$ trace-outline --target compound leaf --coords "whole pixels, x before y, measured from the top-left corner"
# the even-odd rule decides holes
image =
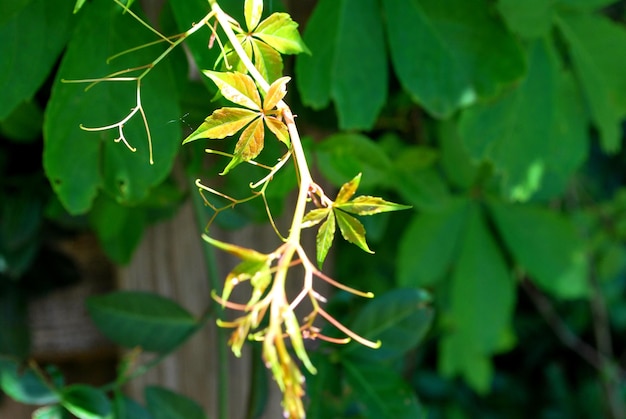
[[[292,20],[288,14],[284,13],[274,13],[260,23],[254,32],[254,36],[259,38],[281,53],[284,54],[298,54],[304,52],[311,54],[301,38],[297,29],[299,25]]]
[[[316,238],[316,249],[318,266],[321,268],[331,246],[333,241],[336,229],[336,220],[334,211],[329,211],[326,221],[320,226]]]
[[[384,212],[388,212],[402,210],[411,208],[411,206],[403,205],[387,201],[379,197],[367,196],[360,196],[350,201],[336,205],[336,207],[344,211],[361,216],[368,215],[372,215]]]
[[[368,253],[375,253],[370,250],[366,242],[365,237],[366,231],[360,221],[344,212],[340,210],[334,210],[333,212],[336,216],[339,227],[343,237],[347,241],[356,245]]]
[[[251,110],[240,108],[225,107],[216,110],[191,134],[183,141],[183,144],[200,139],[208,138],[217,139],[222,139],[235,134],[255,118],[260,117],[259,113]]]
[[[202,72],[215,83],[224,97],[232,102],[250,109],[257,110],[261,110],[262,107],[261,100],[258,90],[252,78],[246,74],[238,72],[219,72],[208,70]]]

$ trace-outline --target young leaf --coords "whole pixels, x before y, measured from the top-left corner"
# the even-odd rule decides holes
[[[260,116],[259,113],[246,109],[240,108],[225,107],[216,110],[191,134],[182,142],[185,144],[200,139],[208,138],[215,139],[222,139],[235,134],[255,118]]]
[[[336,229],[336,221],[334,211],[329,211],[328,216],[325,222],[320,226],[316,239],[316,244],[317,262],[319,267],[321,268],[331,246],[333,241]]]
[[[85,385],[74,385],[64,388],[61,394],[61,404],[64,407],[79,419],[112,419],[112,409],[111,404],[105,393],[98,389]]]
[[[235,147],[234,156],[221,174],[223,175],[227,174],[230,170],[242,162],[251,160],[258,156],[262,150],[264,145],[264,127],[262,119],[257,119],[250,124],[242,133]]]
[[[288,147],[290,147],[290,139],[288,129],[286,125],[281,121],[274,117],[270,116],[265,117],[265,123],[272,133],[276,136],[278,140],[285,144]]]
[[[263,0],[246,0],[244,4],[244,14],[247,27],[249,31],[253,31],[256,27],[260,21],[263,11]]]
[[[334,210],[333,212],[337,219],[338,224],[343,237],[347,241],[356,245],[368,253],[375,253],[370,250],[366,242],[365,237],[366,231],[362,224],[355,218],[340,210]]]
[[[254,250],[223,242],[212,238],[205,234],[201,237],[210,244],[235,256],[243,260],[255,261],[259,262],[264,261],[269,257],[265,254],[263,254]]]
[[[272,83],[265,97],[263,105],[263,111],[269,111],[275,108],[278,103],[284,98],[287,92],[286,85],[292,78],[286,76],[279,79]]]
[[[301,228],[308,228],[318,224],[327,217],[332,210],[331,208],[318,208],[312,210],[304,216]]]
[[[165,353],[173,349],[187,338],[196,326],[196,321],[192,315],[173,301],[161,296],[144,292],[119,291],[104,295],[90,297],[87,301],[87,308],[92,319],[98,328],[108,337],[115,342],[127,348],[140,347],[147,351]]]
[[[270,46],[263,42],[252,39],[250,42],[252,48],[254,65],[267,81],[272,82],[278,79],[283,74],[283,62],[280,53]]]
[[[335,204],[339,205],[344,203],[348,201],[355,193],[359,186],[361,177],[361,173],[360,173],[350,181],[342,185],[335,200]]]
[[[338,204],[335,207],[347,212],[358,215],[370,215],[387,212],[403,210],[412,208],[411,206],[403,205],[386,201],[382,198],[369,196],[360,196],[352,200],[344,203]]]
[[[203,73],[213,81],[218,87],[221,93],[224,97],[232,102],[250,109],[259,110],[262,108],[260,95],[253,79],[249,76],[245,74],[237,72],[217,72],[204,69]]]
[[[269,257],[267,257],[263,260],[244,260],[231,271],[225,279],[223,291],[221,296],[222,300],[227,301],[229,298],[233,288],[238,284],[246,280],[250,280],[253,287],[257,288],[259,286],[264,289],[262,286],[264,281],[259,281],[258,274],[261,273],[265,277],[269,270],[269,265],[271,261]],[[251,302],[250,305],[255,303]],[[254,284],[251,282],[257,282]]]
[[[284,13],[274,13],[258,25],[253,35],[261,39],[278,51],[283,54],[298,54],[304,52],[310,55],[310,52],[302,40],[298,31],[298,24],[292,20],[288,14]]]

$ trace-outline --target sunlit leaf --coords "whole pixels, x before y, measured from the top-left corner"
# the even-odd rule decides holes
[[[298,24],[292,20],[288,14],[284,13],[274,13],[259,24],[253,35],[261,39],[278,51],[283,54],[298,54],[302,52],[311,53],[302,40],[298,31]]]
[[[224,175],[239,164],[243,162],[253,159],[259,155],[263,148],[264,142],[264,127],[262,119],[257,119],[250,124],[242,133],[235,147],[234,156],[221,174]]]
[[[250,31],[254,30],[260,21],[263,11],[263,0],[246,0],[244,4],[244,14],[248,30]]]
[[[335,206],[347,212],[348,212],[358,215],[370,215],[387,212],[402,210],[411,208],[411,206],[403,205],[387,201],[379,197],[365,196],[360,196],[350,201]]]
[[[316,238],[316,242],[317,262],[319,267],[322,267],[324,261],[332,244],[334,238],[336,227],[336,221],[334,211],[329,211],[328,216],[326,220],[320,227]]]
[[[333,211],[336,217],[343,238],[347,241],[356,245],[368,253],[375,253],[370,250],[366,242],[365,237],[366,231],[360,221],[344,212],[340,210]]]
[[[302,228],[308,228],[318,224],[327,217],[332,210],[331,208],[318,208],[314,209],[307,213],[303,219]]]
[[[112,417],[112,409],[111,404],[105,393],[98,389],[85,385],[74,385],[64,388],[61,394],[61,404],[74,415],[80,419],[108,419]]]
[[[244,260],[231,271],[225,279],[223,291],[221,296],[222,300],[227,301],[229,298],[233,288],[238,284],[247,280],[251,280],[251,285],[256,288],[260,286],[261,292],[266,288],[263,286],[264,280],[259,281],[260,276],[261,277],[265,278],[269,272],[269,266],[271,259],[266,256],[264,260]],[[268,279],[272,279],[270,275]],[[256,281],[252,281],[252,279],[256,279]],[[254,304],[254,302],[250,302],[250,304]]]
[[[191,134],[182,142],[185,144],[200,139],[208,138],[217,139],[222,139],[235,134],[255,118],[261,115],[257,112],[246,109],[240,108],[225,107],[216,110]]]
[[[292,78],[286,76],[279,79],[272,83],[264,99],[263,108],[265,111],[269,111],[275,108],[278,103],[284,98],[287,93],[286,85]]]
[[[251,109],[260,110],[262,106],[259,93],[253,79],[248,75],[238,72],[217,72],[209,70],[204,70],[203,73],[213,81],[218,87],[221,93],[224,97],[232,102]]]
[[[261,253],[254,250],[242,247],[232,244],[223,242],[212,238],[205,234],[201,237],[210,244],[235,256],[243,260],[256,261],[258,262],[267,260],[267,255]]]
[[[285,144],[288,147],[290,147],[290,141],[289,132],[287,126],[281,121],[274,117],[270,116],[265,118],[265,123],[272,133],[276,136],[278,140]]]
[[[280,53],[270,46],[263,42],[253,38],[249,41],[253,52],[253,61],[256,68],[268,82],[272,82],[278,79],[283,74],[283,62]]]
[[[348,182],[342,185],[334,203],[338,205],[344,203],[348,201],[354,194],[358,188],[360,183],[361,177],[361,173],[360,173]]]

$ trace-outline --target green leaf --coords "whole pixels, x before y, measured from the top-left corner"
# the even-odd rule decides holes
[[[409,418],[422,419],[426,417],[418,401],[413,390],[402,378],[399,374],[387,366],[376,364],[356,364],[345,360],[341,363],[346,372],[346,378],[353,389],[353,393],[364,413],[364,417],[371,418]]]
[[[461,240],[461,235],[468,216],[468,201],[463,199],[456,199],[440,210],[436,211],[422,212],[415,216],[407,228],[401,239],[399,246],[397,263],[398,275],[398,285],[405,287],[427,287],[432,286],[444,277],[456,258]]]
[[[307,375],[306,379],[307,389],[307,395],[309,399],[306,414],[308,419],[325,419],[342,417],[339,412],[343,410],[342,401],[342,378],[340,369],[338,365],[330,361],[331,357],[326,354],[322,356],[318,351],[312,353],[313,362],[317,367],[317,374],[313,375]]]
[[[344,211],[361,216],[378,214],[383,212],[387,212],[403,210],[412,208],[410,206],[402,205],[387,201],[379,197],[365,196],[360,196],[347,202],[336,205],[336,207]]]
[[[259,113],[251,110],[240,108],[225,107],[216,110],[191,134],[182,142],[185,144],[200,139],[208,138],[215,139],[222,139],[235,134],[254,119],[260,116]]]
[[[145,408],[135,401],[127,397],[122,395],[118,395],[115,400],[114,406],[115,410],[115,419],[152,419],[152,417],[149,413]]]
[[[0,133],[13,141],[21,143],[31,143],[41,138],[43,123],[43,112],[35,102],[29,100],[19,103],[6,118],[0,121]]]
[[[345,204],[355,193],[359,186],[361,178],[361,173],[358,173],[353,179],[346,183],[342,185],[336,197],[335,204]]]
[[[299,55],[296,60],[296,82],[304,104],[319,109],[326,107],[332,99],[336,106],[340,128],[345,129],[369,129],[373,127],[379,113],[383,107],[387,96],[387,63],[381,14],[377,0],[320,0],[306,26],[304,38],[312,53],[311,55]]]
[[[28,404],[41,405],[55,403],[59,400],[59,396],[51,389],[45,383],[31,368],[24,368],[15,361],[9,358],[4,357],[0,357],[0,389],[11,398],[21,403]]]
[[[508,27],[514,32],[526,38],[534,38],[548,35],[551,28],[556,0],[528,0],[524,1],[508,0],[498,0],[498,9],[503,17]]]
[[[154,386],[150,386],[145,388],[145,397],[148,409],[154,419],[206,419],[206,416],[201,407],[194,401],[184,396],[161,387]]]
[[[111,404],[104,392],[91,386],[83,385],[73,385],[64,388],[61,393],[61,403],[67,410],[80,419],[112,419],[112,409]]]
[[[383,0],[383,6],[388,20],[387,29],[392,62],[396,73],[404,89],[433,115],[437,117],[448,117],[459,108],[473,104],[478,100],[495,96],[504,87],[514,82],[524,75],[525,66],[520,47],[511,35],[493,15],[486,0],[469,2],[465,0]]]
[[[259,262],[267,260],[267,255],[254,250],[223,242],[212,238],[205,234],[201,237],[210,244],[235,256],[243,260],[255,261]]]
[[[104,126],[122,120],[136,103],[136,91],[133,83],[102,82],[85,92],[86,84],[61,83],[60,79],[72,80],[109,74],[121,68],[133,68],[151,62],[154,58],[151,49],[142,49],[113,60],[111,66],[106,63],[108,57],[121,51],[153,40],[151,35],[128,14],[119,14],[119,6],[107,0],[95,0],[80,14],[80,20],[65,54],[53,86],[51,98],[46,109],[44,128],[44,167],[49,180],[63,205],[73,214],[83,213],[89,210],[101,188],[121,203],[136,204],[148,195],[150,188],[161,183],[169,173],[180,144],[180,128],[175,124],[168,124],[167,121],[180,117],[176,87],[169,63],[161,61],[142,82],[142,102],[151,131],[154,145],[154,164],[150,164],[148,142],[142,118],[137,113],[124,127],[125,136],[138,152],[132,153],[122,144],[115,142],[118,131],[85,132],[78,126],[95,127]]]
[[[130,348],[138,346],[147,351],[165,353],[173,349],[181,343],[195,330],[197,322],[188,312],[173,301],[158,295],[144,292],[134,291],[120,292],[91,297],[87,301],[87,307],[90,315],[95,324],[108,338],[125,347]]]
[[[236,285],[244,281],[250,280],[251,284],[254,289],[253,294],[247,305],[251,306],[257,302],[261,297],[267,286],[271,280],[271,275],[269,267],[272,260],[268,257],[263,260],[245,260],[238,264],[227,276],[225,280],[221,298],[224,302],[228,300],[233,289]]]
[[[577,9],[581,11],[591,11],[605,7],[609,5],[617,2],[617,0],[556,0],[560,7],[567,8],[572,8]]]
[[[227,174],[232,168],[243,162],[251,160],[257,157],[263,149],[264,145],[264,136],[265,134],[263,120],[260,118],[251,123],[242,133],[235,147],[234,156],[225,168],[220,174],[223,175]]]
[[[493,200],[489,206],[499,231],[507,247],[512,254],[516,262],[521,265],[541,288],[559,298],[579,298],[584,296],[588,293],[587,276],[587,261],[585,257],[585,246],[582,237],[578,234],[572,221],[553,211],[539,207],[527,205],[507,205]]]
[[[515,299],[515,283],[509,272],[505,261],[483,218],[479,206],[472,207],[452,279],[449,311],[444,316],[444,324],[449,325],[451,330],[440,346],[440,368],[447,377],[459,372],[477,392],[485,393],[489,388],[492,379],[489,357],[503,348],[503,338],[509,330]]]
[[[336,220],[334,211],[328,211],[328,215],[326,220],[319,228],[316,238],[316,250],[318,266],[321,268],[331,246],[333,241],[336,229]]]
[[[292,79],[289,77],[282,77],[271,84],[265,97],[263,105],[263,110],[267,112],[275,108],[278,103],[284,98],[287,93],[286,84]]]
[[[341,133],[329,136],[318,145],[316,149],[317,165],[322,174],[337,187],[341,187],[347,179],[353,178],[355,173],[362,173],[360,184],[361,188],[366,189],[381,185],[388,186],[393,184],[390,174],[394,168],[391,161],[379,144],[364,135],[353,133]]]
[[[559,28],[563,34],[569,46],[569,50],[578,78],[582,85],[594,125],[599,130],[602,147],[607,152],[612,153],[618,151],[621,144],[622,132],[620,124],[622,119],[626,114],[626,98],[622,93],[626,88],[626,57],[622,54],[615,54],[614,51],[626,48],[626,29],[606,18],[588,14],[562,15],[558,20]]]
[[[29,300],[27,294],[20,289],[18,284],[10,283],[0,287],[0,354],[10,355],[18,359],[26,359],[29,355],[31,351],[31,334],[29,318]]]
[[[301,228],[308,228],[314,226],[318,224],[326,218],[332,210],[332,208],[317,208],[312,210],[307,213],[303,219]]]
[[[465,190],[471,188],[476,180],[479,172],[477,163],[470,155],[465,144],[459,135],[458,129],[458,125],[456,121],[448,120],[438,125],[438,137],[441,156],[441,165],[447,180],[455,186]]]
[[[349,242],[355,244],[363,250],[369,253],[375,253],[370,250],[366,242],[365,237],[366,231],[360,221],[344,212],[340,210],[332,210],[335,216],[341,232],[344,239]]]
[[[232,102],[250,109],[260,111],[262,107],[261,100],[258,90],[252,78],[246,74],[235,72],[217,72],[209,70],[205,70],[202,72],[215,83],[224,97]]]
[[[376,350],[353,342],[341,352],[354,359],[362,359],[371,362],[378,362],[385,360],[397,359],[410,350],[417,346],[431,326],[434,315],[432,308],[428,304],[431,298],[425,291],[414,289],[395,289],[375,298],[371,301],[359,312],[350,328],[353,332],[371,341],[382,341],[382,346]]]
[[[310,54],[310,52],[302,40],[298,31],[298,24],[292,20],[288,14],[284,13],[274,13],[261,22],[255,30],[253,36],[259,38],[278,51],[283,54],[298,54],[304,52]]]
[[[66,409],[59,405],[48,406],[42,407],[34,411],[32,415],[32,419],[71,419],[70,415]]]
[[[270,46],[253,38],[250,41],[253,53],[253,60],[255,67],[267,81],[271,83],[281,77],[283,72],[283,62],[280,53]]]
[[[244,7],[244,14],[247,27],[249,31],[253,31],[259,23],[262,16],[263,10],[263,0],[245,0]]]
[[[34,0],[15,0],[10,2],[0,2],[0,26],[4,25],[8,21],[12,19],[15,15],[19,13]]]
[[[550,137],[556,117],[556,112],[558,64],[552,46],[543,41],[536,41],[531,45],[529,53],[529,73],[516,89],[498,100],[468,109],[462,115],[459,128],[460,133],[473,158],[491,160],[504,175],[503,182],[507,196],[512,199],[522,201],[527,200],[539,189],[546,165],[545,156],[549,145],[546,139]]]
[[[3,2],[0,11],[11,13],[11,17],[7,19],[5,14],[0,15],[0,76],[0,89],[2,96],[0,103],[0,120],[4,119],[23,101],[30,100],[45,80],[53,68],[69,37],[74,21],[71,17],[72,9],[69,1],[63,2],[52,8],[46,0],[31,0],[33,1]]]

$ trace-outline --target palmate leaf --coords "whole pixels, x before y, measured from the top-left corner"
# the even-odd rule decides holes
[[[272,133],[276,136],[278,140],[282,142],[288,147],[290,147],[290,142],[288,129],[286,125],[281,121],[274,117],[270,116],[264,119],[265,123]]]
[[[242,162],[251,160],[258,156],[262,150],[264,145],[264,128],[262,119],[259,118],[251,123],[242,133],[236,145],[234,155],[233,157],[226,167],[221,173],[223,175],[227,174],[230,170]]]
[[[279,79],[272,83],[268,90],[264,100],[263,107],[263,111],[269,111],[275,108],[280,101],[284,98],[287,93],[286,84],[292,79],[286,76]]]
[[[267,81],[272,82],[280,77],[283,72],[283,63],[282,58],[279,52],[267,44],[261,41],[259,41],[253,38],[249,38],[253,53],[253,62],[255,67]]]
[[[310,52],[302,40],[298,31],[298,24],[292,20],[288,14],[284,13],[274,13],[258,25],[254,32],[253,36],[259,38],[281,53],[284,54],[298,54],[304,52],[310,55]]]
[[[252,78],[245,74],[238,72],[217,72],[209,70],[204,70],[203,73],[213,81],[219,88],[221,93],[224,97],[232,102],[250,109],[257,110],[261,110],[261,99],[257,88]]]
[[[183,144],[200,139],[208,138],[215,139],[222,139],[228,136],[232,136],[254,119],[260,116],[258,112],[240,108],[225,107],[216,110],[202,123],[200,127],[187,137],[183,142]]]
[[[262,16],[263,10],[263,0],[246,0],[244,4],[244,15],[247,27],[249,31],[253,30],[258,24]]]
[[[314,209],[307,213],[303,219],[301,228],[306,228],[311,227],[318,224],[326,218],[332,210],[331,208],[317,208],[319,209]]]
[[[333,241],[336,229],[336,221],[334,211],[328,211],[328,215],[326,220],[320,227],[316,239],[316,244],[317,262],[319,267],[321,268],[331,246]]]
[[[347,241],[356,245],[368,253],[375,253],[370,250],[366,242],[365,237],[366,232],[364,226],[354,217],[340,210],[334,210],[333,212],[337,219],[338,224],[343,237]]]
[[[335,201],[335,205],[340,205],[346,203],[355,193],[359,186],[361,177],[361,173],[360,173],[350,181],[342,185],[338,194]]]

